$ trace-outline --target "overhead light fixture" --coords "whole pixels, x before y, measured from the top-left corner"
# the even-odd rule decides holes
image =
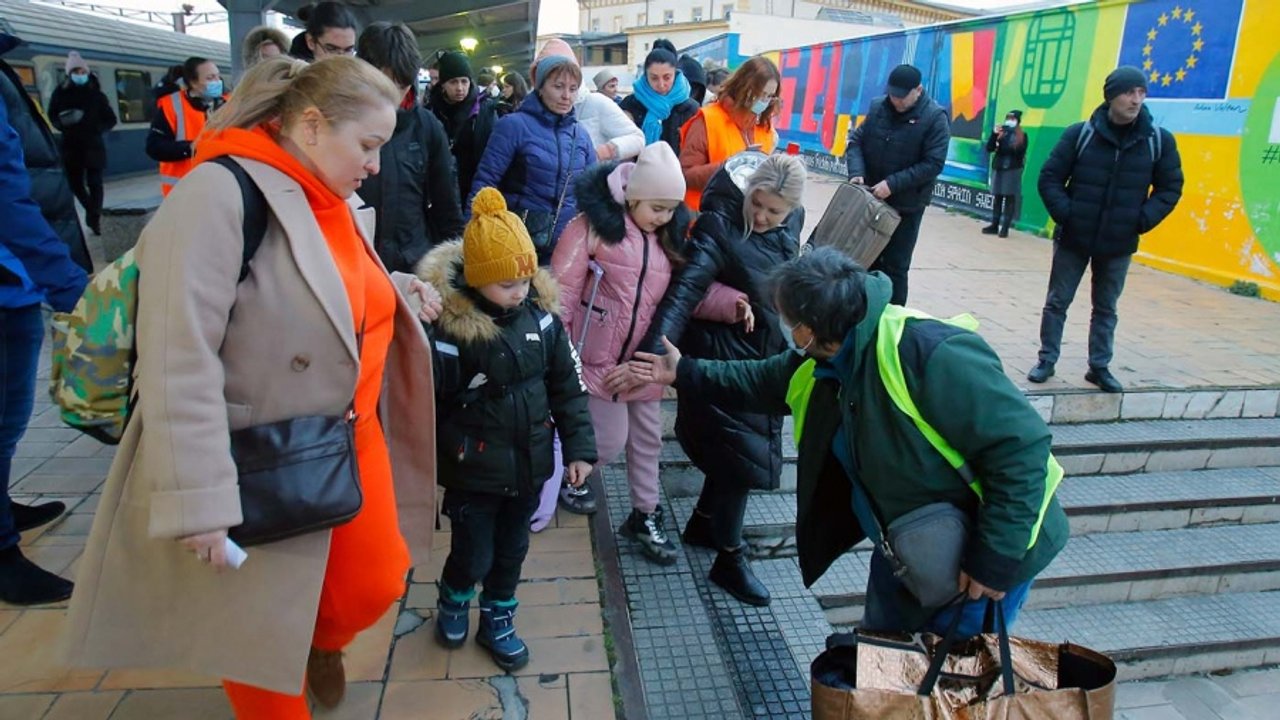
[[[496,65],[492,67],[493,74],[497,75],[501,75],[504,71],[504,67],[500,65]]]
[[[470,53],[474,51],[478,45],[478,41],[472,37],[465,37],[460,40],[460,46],[465,52]]]

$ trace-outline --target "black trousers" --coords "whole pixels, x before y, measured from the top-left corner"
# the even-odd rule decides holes
[[[994,195],[991,226],[1006,234],[1009,230],[1017,207],[1019,198],[1013,195]]]
[[[923,210],[901,214],[901,221],[882,253],[869,269],[882,271],[891,279],[893,286],[891,304],[906,305],[908,293],[908,275],[922,220]]]
[[[64,167],[72,192],[85,210],[87,223],[95,228],[101,215],[104,200],[103,179],[103,168],[90,168],[85,166],[81,159],[69,153],[64,156]]]
[[[469,591],[478,582],[483,582],[483,601],[508,601],[514,598],[524,560],[530,545],[530,521],[539,501],[538,494],[523,494],[513,497],[446,488],[442,511],[451,520],[451,548],[440,578],[449,590],[460,593]]]

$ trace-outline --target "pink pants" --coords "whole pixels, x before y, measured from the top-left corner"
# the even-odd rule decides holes
[[[625,448],[630,496],[632,507],[646,514],[652,513],[659,503],[659,463],[662,446],[661,401],[613,402],[591,396],[588,402],[596,438],[598,457],[598,466],[602,467],[615,461]]]

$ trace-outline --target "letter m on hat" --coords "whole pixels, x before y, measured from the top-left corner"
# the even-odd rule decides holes
[[[514,257],[519,277],[528,277],[534,275],[536,271],[536,265],[535,260],[536,256],[528,254],[519,254]]]

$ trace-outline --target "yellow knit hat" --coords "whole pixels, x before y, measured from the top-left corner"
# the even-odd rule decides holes
[[[464,276],[468,285],[475,288],[490,284],[532,277],[537,269],[536,251],[526,228],[516,215],[508,211],[505,200],[499,191],[493,188],[482,188],[473,200],[472,218],[465,228],[463,236],[463,262]]]

